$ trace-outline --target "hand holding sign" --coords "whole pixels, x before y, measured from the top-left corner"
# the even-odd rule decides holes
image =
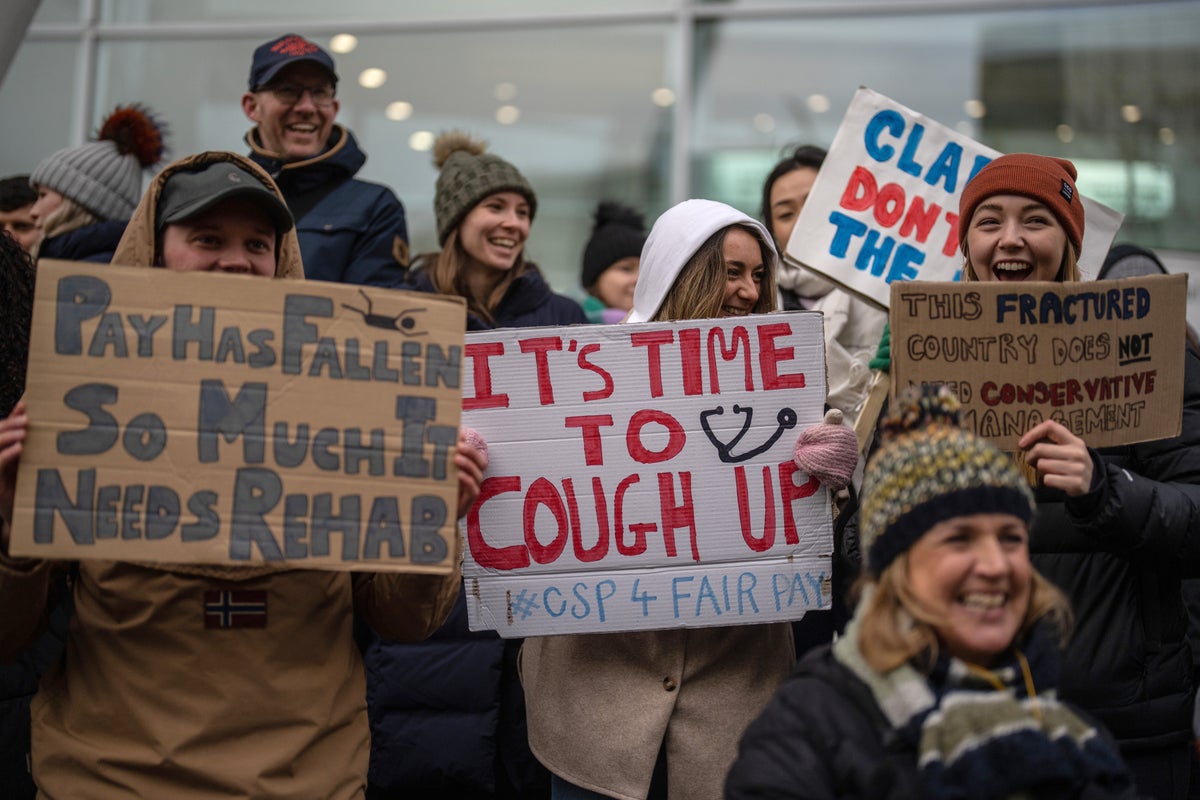
[[[488,459],[486,442],[478,432],[468,427],[460,428],[456,450],[455,461],[458,471],[458,493],[457,518],[463,518],[478,497],[483,480],[483,474],[487,467]]]
[[[823,486],[835,492],[845,488],[849,483],[857,464],[858,453],[857,438],[853,429],[843,426],[843,412],[832,408],[826,414],[822,424],[805,429],[798,438],[794,452],[794,461],[801,471],[817,478]]]
[[[28,419],[25,412],[24,400],[18,402],[10,416],[0,421],[0,536],[4,537],[0,543],[0,548],[7,552],[9,534],[13,513],[17,468],[22,450],[22,444],[26,436]]]
[[[1079,496],[1087,493],[1091,487],[1094,465],[1085,442],[1055,420],[1045,420],[1027,432],[1019,441],[1019,446],[1026,451],[1026,461],[1043,475],[1045,486],[1062,490],[1069,496]]]

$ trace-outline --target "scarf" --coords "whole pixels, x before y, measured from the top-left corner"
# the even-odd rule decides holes
[[[942,654],[926,676],[910,662],[881,675],[866,663],[859,647],[860,617],[874,587],[867,588],[844,635],[833,646],[834,657],[867,685],[885,718],[918,755],[918,767],[924,783],[925,797],[940,800],[974,798],[1073,797],[1102,799],[1134,796],[1132,778],[1112,743],[1058,699],[1052,687],[1057,675],[1057,653],[1053,633],[1039,623],[1023,643],[1024,650],[1010,649],[991,670]]]

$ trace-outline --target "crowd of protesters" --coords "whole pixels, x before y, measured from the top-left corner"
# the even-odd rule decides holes
[[[1200,354],[1189,330],[1181,434],[1168,439],[1100,450],[1050,419],[1028,429],[1011,455],[963,427],[958,402],[946,389],[913,388],[893,398],[864,457],[852,429],[876,372],[888,370],[886,314],[782,254],[827,153],[817,146],[792,147],[764,178],[760,220],[713,200],[689,200],[665,211],[648,227],[640,210],[599,198],[578,273],[582,303],[554,291],[526,251],[539,197],[521,170],[463,131],[445,132],[434,144],[437,252],[411,255],[404,206],[391,188],[355,177],[367,159],[350,130],[338,123],[337,66],[323,47],[287,33],[255,49],[243,101],[248,155],[207,151],[163,165],[170,130],[147,106],[120,106],[87,143],[61,150],[0,185],[0,652],[0,790],[4,797],[523,798],[1076,798],[1200,797],[1193,718],[1200,648],[1189,645],[1188,607],[1200,569]],[[825,421],[798,433],[796,463],[839,496],[833,613],[811,614],[798,623],[508,639],[470,629],[460,569],[446,575],[316,571],[291,568],[24,559],[10,555],[16,474],[34,408],[23,400],[36,272],[42,258],[369,285],[461,298],[468,330],[705,319],[808,309],[823,312],[828,389]],[[958,224],[964,281],[1076,281],[1085,223],[1073,163],[1015,153],[994,159],[963,190]],[[270,627],[206,636],[193,609],[206,591],[227,586],[263,594],[276,609]],[[486,443],[464,430],[455,450],[460,518],[477,498],[487,469]],[[1113,248],[1101,278],[1165,272],[1153,252],[1129,245]]]

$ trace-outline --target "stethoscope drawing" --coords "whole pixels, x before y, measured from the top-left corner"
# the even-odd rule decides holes
[[[713,432],[708,421],[710,416],[724,414],[723,407],[702,411],[700,415],[700,423],[706,435],[717,451],[721,461],[725,463],[737,463],[749,460],[771,448],[785,432],[797,426],[797,414],[792,408],[781,408],[777,415],[778,426],[775,432],[760,446],[744,453],[735,455],[732,451],[752,426],[753,408],[736,405],[732,407],[734,414],[745,414],[741,429],[729,443],[720,441]]]

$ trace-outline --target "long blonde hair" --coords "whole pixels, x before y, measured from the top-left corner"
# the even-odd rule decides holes
[[[470,291],[465,278],[465,274],[470,258],[463,248],[457,227],[450,231],[441,251],[420,254],[414,261],[414,269],[424,269],[429,273],[432,284],[438,293],[465,298],[468,305],[468,311],[489,324],[494,321],[493,313],[514,281],[535,267],[525,260],[523,248],[512,268],[506,272],[482,303]]]
[[[42,224],[42,237],[34,249],[32,255],[35,260],[42,244],[53,237],[65,234],[85,226],[95,224],[101,220],[98,216],[70,198],[63,195],[61,204],[48,216]]]
[[[775,310],[775,298],[776,294],[774,270],[775,258],[772,246],[765,241],[757,227],[736,222],[719,230],[701,245],[680,272],[653,318],[656,322],[717,317],[724,302],[726,271],[723,247],[725,238],[730,230],[736,228],[751,234],[759,246],[766,269],[757,302],[751,313],[767,313]]]
[[[884,673],[914,659],[923,659],[926,665],[931,665],[937,656],[938,646],[937,627],[945,622],[923,606],[912,591],[908,573],[908,556],[906,552],[901,554],[876,578],[866,575],[860,578],[856,591],[874,582],[875,588],[862,612],[858,645],[863,657],[874,670]],[[1034,569],[1029,604],[1016,638],[1023,637],[1041,618],[1048,618],[1057,630],[1061,643],[1065,643],[1072,624],[1070,605],[1064,594]]]

